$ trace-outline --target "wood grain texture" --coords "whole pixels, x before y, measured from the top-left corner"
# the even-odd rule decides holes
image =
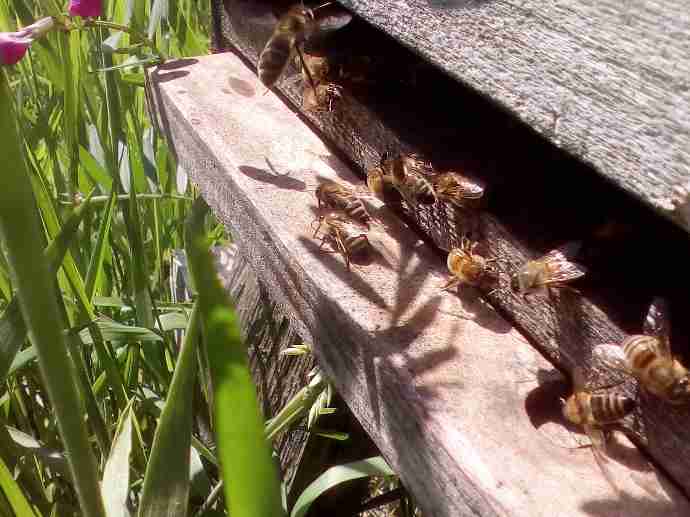
[[[218,273],[223,285],[233,300],[247,348],[251,372],[257,387],[257,394],[265,419],[276,415],[285,405],[307,382],[307,375],[314,365],[314,359],[308,356],[301,357],[281,356],[280,351],[287,347],[303,342],[289,322],[282,307],[270,298],[266,289],[261,284],[241,252],[236,246],[213,248]],[[273,446],[278,455],[283,479],[289,493],[293,479],[307,443],[308,433],[296,432],[286,432],[275,438]]]
[[[560,416],[559,389],[540,389],[540,371],[550,367],[502,317],[469,290],[454,294],[438,291],[447,278],[443,262],[385,207],[370,207],[385,224],[388,232],[377,232],[376,243],[387,252],[347,272],[339,256],[323,252],[311,236],[316,204],[312,191],[319,175],[351,184],[358,182],[355,175],[273,94],[264,95],[254,73],[228,53],[163,66],[151,74],[152,96],[160,122],[182,166],[188,171],[215,212],[236,237],[249,264],[277,300],[287,308],[293,327],[313,344],[320,363],[354,413],[419,502],[426,515],[442,516],[685,515],[689,509],[687,500],[663,476],[653,471],[636,449],[618,441],[608,466],[625,496],[618,497],[602,476],[588,449],[577,449]]]
[[[591,349],[601,343],[618,342],[627,334],[640,333],[643,316],[653,295],[667,296],[676,314],[672,345],[687,365],[690,361],[690,322],[682,316],[690,286],[688,275],[681,274],[690,262],[690,251],[686,234],[654,216],[573,157],[559,151],[509,115],[416,58],[384,35],[357,20],[337,35],[326,52],[347,71],[353,58],[370,60],[365,83],[344,83],[343,99],[331,113],[305,114],[362,172],[377,163],[380,153],[388,149],[425,153],[443,166],[468,172],[487,183],[486,209],[477,215],[459,213],[444,205],[405,213],[440,249],[455,245],[465,232],[482,241],[482,249],[509,275],[529,258],[534,258],[569,240],[585,241],[581,260],[591,271],[577,286],[583,296],[562,293],[552,299],[533,299],[528,303],[505,287],[488,298],[490,302],[518,326],[538,349],[566,372],[576,363],[590,371],[593,385],[610,385],[612,374],[591,361]],[[644,447],[690,494],[690,408],[674,408],[640,391],[632,381],[619,388],[640,401],[640,410],[624,422],[623,428],[630,438]],[[267,3],[225,0],[222,20],[223,36],[253,62],[269,36],[276,11]],[[295,105],[300,106],[303,85],[288,78],[278,89]]]
[[[640,0],[577,0],[569,1],[511,0],[342,0],[344,5],[467,85],[502,105],[557,146],[570,152],[592,165],[608,178],[690,230],[687,221],[673,212],[676,189],[690,180],[690,11],[685,0],[644,1]]]

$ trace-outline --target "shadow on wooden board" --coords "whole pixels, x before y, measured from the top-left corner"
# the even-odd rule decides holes
[[[517,325],[545,355],[567,371],[574,361],[592,368],[599,377],[611,375],[591,360],[591,348],[605,342],[619,342],[626,334],[642,332],[642,320],[653,295],[669,298],[673,318],[672,348],[685,364],[690,364],[690,318],[682,317],[690,290],[690,275],[684,274],[690,259],[687,235],[603,179],[576,157],[586,150],[574,148],[564,153],[490,101],[419,59],[415,54],[356,17],[348,26],[324,39],[306,52],[328,56],[343,88],[343,99],[329,112],[300,114],[333,144],[333,153],[354,165],[362,174],[376,163],[384,151],[421,152],[440,168],[459,170],[486,183],[486,202],[476,224],[465,227],[467,218],[440,207],[412,211],[402,203],[402,213],[441,251],[455,245],[465,232],[480,240],[507,275],[515,271],[526,259],[535,258],[568,241],[577,240],[584,243],[578,260],[589,269],[589,274],[575,284],[581,296],[560,295],[526,302],[507,287],[487,296],[496,309]],[[690,456],[690,410],[667,405],[652,397],[642,395],[635,425],[626,423],[626,431],[637,443],[645,444],[653,457],[689,491],[690,467],[677,459]],[[277,20],[290,2],[249,2],[242,0],[224,0],[217,41],[238,51],[253,67]],[[293,66],[279,89],[300,113],[302,83],[289,79],[299,72]],[[628,380],[621,389],[637,397],[636,385]],[[555,115],[553,131],[558,131],[558,120]],[[477,2],[466,2],[468,9]]]

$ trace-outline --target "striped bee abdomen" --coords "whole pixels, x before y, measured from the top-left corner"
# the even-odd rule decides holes
[[[590,400],[592,416],[595,424],[603,424],[615,422],[623,418],[635,408],[635,400],[629,397],[621,395],[609,393],[603,393],[601,394],[592,394]]]
[[[658,341],[654,336],[638,335],[634,335],[627,338],[622,344],[624,352],[630,367],[635,372],[644,372],[646,368],[659,356]]]
[[[259,57],[258,70],[259,79],[267,87],[272,87],[278,80],[287,66],[292,50],[294,39],[291,35],[278,33],[272,36]]]
[[[346,201],[343,209],[349,216],[362,222],[367,223],[370,221],[370,217],[362,201],[358,198],[351,198],[350,200]]]

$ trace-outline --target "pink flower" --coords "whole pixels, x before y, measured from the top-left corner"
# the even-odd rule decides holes
[[[90,17],[99,17],[102,13],[102,0],[70,0],[68,8],[68,11],[71,16]]]
[[[30,45],[35,39],[41,36],[53,28],[55,22],[51,16],[40,20],[16,32],[4,32],[0,33],[0,64],[9,65],[13,65],[22,59]]]
[[[29,37],[23,36],[21,32],[16,32],[10,33],[2,32],[0,35],[0,64],[7,65],[13,65],[22,59],[33,40]]]

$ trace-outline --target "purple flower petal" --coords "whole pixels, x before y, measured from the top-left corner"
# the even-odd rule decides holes
[[[32,41],[33,40],[21,33],[8,33],[4,32],[0,34],[0,63],[6,65],[13,65],[23,58]]]
[[[102,0],[70,0],[68,8],[68,11],[71,16],[90,17],[99,17],[102,13]]]

